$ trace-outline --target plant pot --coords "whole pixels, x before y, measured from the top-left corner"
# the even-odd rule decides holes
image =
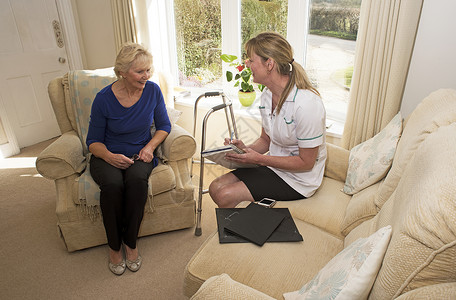
[[[255,101],[256,97],[256,93],[255,91],[251,92],[246,92],[238,91],[238,98],[241,104],[246,107],[250,106]]]

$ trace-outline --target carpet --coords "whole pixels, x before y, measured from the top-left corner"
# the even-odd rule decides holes
[[[143,266],[136,274],[127,270],[122,276],[116,276],[108,270],[108,247],[104,245],[70,253],[67,252],[57,232],[55,209],[56,192],[54,182],[44,178],[37,173],[34,164],[37,155],[54,140],[50,140],[21,149],[21,153],[15,156],[0,160],[0,239],[2,243],[0,248],[1,268],[0,290],[2,299],[172,299],[187,299],[183,294],[183,286],[184,270],[187,263],[206,238],[216,230],[215,205],[207,193],[203,197],[202,236],[194,236],[194,228],[186,229],[144,237],[138,240],[139,251],[143,257]],[[223,174],[227,169],[214,165],[205,165],[205,188],[215,177]],[[195,165],[193,173],[199,175],[199,166]],[[194,176],[194,185],[198,187],[197,176]]]

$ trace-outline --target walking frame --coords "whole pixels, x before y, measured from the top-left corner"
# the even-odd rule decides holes
[[[238,135],[231,100],[227,99],[228,97],[223,92],[219,92],[207,92],[199,96],[196,100],[194,106],[194,117],[193,136],[196,137],[196,128],[198,103],[203,98],[222,96],[223,103],[210,108],[203,119],[201,131],[202,137],[201,135],[200,164],[200,171],[197,208],[197,219],[195,231],[195,236],[200,236],[202,233],[201,224],[202,202],[202,198],[203,194],[208,193],[208,189],[203,190],[203,183],[205,159],[202,154],[205,149],[206,137],[206,132],[207,122],[211,114],[219,110],[224,109],[228,129],[231,137],[238,139]],[[192,158],[190,170],[190,174],[193,174],[193,163],[199,163]]]

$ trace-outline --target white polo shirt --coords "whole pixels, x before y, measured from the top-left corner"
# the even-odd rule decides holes
[[[326,126],[326,114],[323,102],[319,96],[308,90],[298,90],[295,85],[283,105],[278,116],[276,110],[272,114],[272,93],[267,89],[264,90],[261,96],[260,112],[262,117],[262,125],[266,133],[270,138],[269,155],[274,156],[299,156],[299,148],[313,148],[319,146],[318,156],[312,170],[301,172],[297,172],[270,167],[278,175],[288,184],[299,193],[306,197],[312,196],[321,184],[324,172],[326,157],[326,146],[325,142]]]

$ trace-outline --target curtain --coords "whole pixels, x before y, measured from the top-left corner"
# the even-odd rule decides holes
[[[399,111],[418,26],[423,0],[362,0],[357,43],[355,53],[355,62],[351,92],[346,121],[341,143],[342,147],[350,149],[380,132]]]
[[[116,53],[118,53],[120,49],[122,44],[126,42],[137,42],[137,34],[134,15],[133,12],[133,5],[132,0],[111,0],[112,12],[114,25],[114,29],[116,48]]]

